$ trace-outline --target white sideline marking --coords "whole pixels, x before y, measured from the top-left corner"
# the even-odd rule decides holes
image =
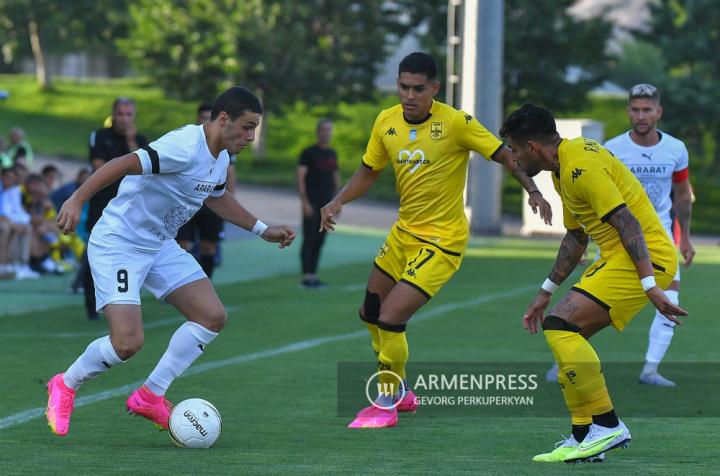
[[[339,289],[344,292],[355,291],[363,289],[367,286],[367,282],[363,282],[361,283],[357,283],[343,286]]]
[[[319,346],[323,344],[367,336],[367,331],[363,329],[359,331],[323,337],[301,341],[270,349],[241,355],[226,359],[208,362],[191,367],[184,372],[179,378],[202,373],[215,369],[296,352]],[[537,285],[528,285],[502,292],[485,295],[469,300],[441,305],[420,313],[413,317],[412,322],[424,321],[457,309],[469,307],[520,294],[537,289]],[[145,380],[140,380],[126,385],[77,398],[75,402],[75,407],[80,407],[119,396],[128,394],[136,388],[143,384]],[[31,421],[44,415],[45,407],[30,409],[4,417],[0,419],[0,430],[2,430]]]

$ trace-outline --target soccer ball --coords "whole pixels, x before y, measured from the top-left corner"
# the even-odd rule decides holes
[[[222,419],[217,409],[210,403],[200,398],[194,398],[185,400],[174,406],[169,421],[169,434],[171,439],[178,447],[193,448],[210,448],[220,435],[222,427]]]

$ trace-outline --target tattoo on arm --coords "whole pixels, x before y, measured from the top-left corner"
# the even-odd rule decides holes
[[[608,219],[608,223],[616,229],[623,245],[633,261],[636,263],[647,260],[649,261],[649,254],[646,243],[640,224],[631,212],[626,208],[622,208],[616,212]]]
[[[675,202],[674,206],[678,222],[682,231],[689,234],[690,228],[690,223],[692,208],[692,203],[690,197],[678,197]]]
[[[567,230],[566,234],[561,243],[555,263],[553,268],[549,275],[550,280],[559,285],[567,278],[577,265],[585,252],[589,240],[582,228]]]

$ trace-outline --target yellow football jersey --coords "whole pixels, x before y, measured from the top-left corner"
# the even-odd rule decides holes
[[[655,210],[639,180],[623,163],[597,142],[590,139],[580,137],[571,140],[563,139],[558,148],[560,168],[559,175],[552,174],[555,187],[561,197],[563,205],[564,224],[567,229],[582,228],[598,245],[603,256],[624,249],[617,232],[606,220],[619,208],[626,206],[640,223],[653,263],[665,267],[676,257],[674,247],[662,225]]]
[[[470,115],[440,102],[434,101],[428,118],[420,123],[414,124],[406,121],[400,104],[382,111],[376,119],[363,161],[364,165],[376,171],[382,170],[391,161],[395,173],[397,190],[400,196],[398,227],[441,248],[456,252],[464,252],[469,234],[468,224],[464,211],[463,194],[466,180],[469,151],[474,150],[489,160],[502,146],[502,142]]]

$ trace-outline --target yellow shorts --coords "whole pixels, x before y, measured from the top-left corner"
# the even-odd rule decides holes
[[[463,257],[462,253],[441,248],[434,244],[417,237],[401,229],[394,225],[376,257],[374,263],[375,267],[396,282],[405,282],[419,291],[429,299],[434,296],[459,268]]]
[[[585,270],[580,280],[572,289],[590,298],[609,311],[612,324],[617,330],[622,330],[649,301],[642,287],[634,264],[624,249],[606,256],[602,256]],[[653,263],[654,272],[658,286],[665,290],[671,283],[676,273],[677,267],[677,258],[673,252],[671,264],[666,268]]]

